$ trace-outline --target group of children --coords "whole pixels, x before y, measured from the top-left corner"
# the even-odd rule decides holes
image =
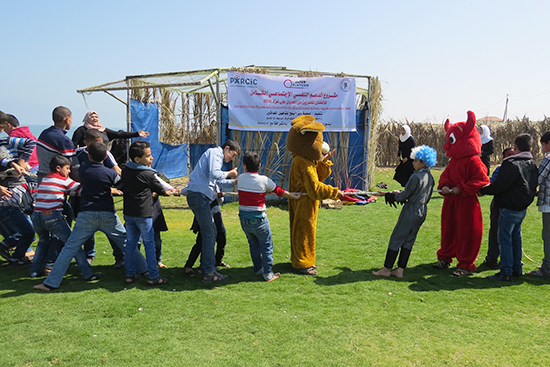
[[[75,149],[73,142],[65,136],[72,124],[72,112],[67,108],[59,105],[52,113],[54,125],[43,131],[36,143],[32,138],[1,138],[0,146],[4,153],[0,171],[2,194],[0,213],[7,218],[2,223],[2,233],[4,240],[1,245],[1,255],[7,259],[10,267],[30,265],[30,277],[47,276],[43,283],[35,286],[34,289],[49,290],[58,288],[69,265],[74,257],[85,279],[90,281],[99,279],[100,275],[93,272],[91,262],[83,248],[84,243],[98,231],[104,232],[125,260],[126,282],[131,283],[137,280],[140,275],[148,275],[150,285],[166,284],[167,279],[160,277],[157,266],[159,262],[155,245],[156,235],[153,225],[154,194],[159,195],[180,194],[177,190],[164,182],[151,167],[152,159],[149,142],[135,141],[129,151],[130,160],[122,171],[108,151],[102,136],[97,129],[88,129],[84,136],[85,148]],[[120,181],[124,192],[124,226],[116,214],[112,193],[120,191],[114,188]],[[75,225],[71,231],[72,212],[65,199],[67,195],[80,196]],[[32,263],[25,254],[36,233],[39,239]],[[35,146],[38,163],[36,167],[37,177],[28,173],[32,168],[28,163]],[[0,126],[3,130],[9,122],[8,115],[0,112]],[[143,241],[146,257],[142,255],[138,247],[138,241]],[[11,238],[17,246],[9,246]],[[25,213],[33,215],[29,219]],[[16,247],[11,255],[11,247]]]
[[[126,283],[133,283],[147,275],[150,286],[166,284],[169,280],[160,276],[160,230],[154,223],[162,214],[158,195],[180,195],[179,191],[164,182],[153,168],[150,144],[139,139],[129,147],[129,159],[122,170],[107,150],[97,129],[88,129],[83,136],[85,147],[77,149],[65,135],[72,123],[72,114],[68,108],[60,106],[53,110],[54,125],[43,132],[35,144],[32,138],[1,138],[0,148],[3,152],[0,173],[2,193],[0,216],[5,217],[0,226],[4,240],[0,245],[0,254],[8,258],[10,266],[21,266],[31,263],[24,255],[37,233],[38,242],[30,270],[30,277],[47,276],[46,280],[33,288],[47,291],[58,288],[73,258],[87,281],[97,280],[102,275],[94,273],[83,245],[99,230],[107,235],[115,251],[123,261],[126,272]],[[243,157],[244,174],[239,175],[236,168],[223,172],[223,164],[231,162],[242,150],[235,140],[228,140],[220,147],[210,148],[203,154],[189,177],[189,184],[182,190],[195,217],[193,227],[198,232],[197,241],[184,268],[185,275],[194,276],[193,264],[201,253],[200,267],[204,283],[224,282],[228,277],[218,272],[220,266],[228,266],[223,260],[226,238],[218,201],[222,195],[220,187],[237,186],[239,197],[239,219],[248,241],[254,272],[269,282],[281,277],[273,271],[273,241],[265,204],[266,193],[271,193],[293,200],[300,199],[301,193],[290,193],[278,186],[269,178],[259,174],[260,158],[255,152],[247,152]],[[540,139],[546,155],[538,170],[531,154],[532,138],[524,133],[516,138],[512,154],[507,149],[502,165],[494,175],[492,182],[479,190],[479,194],[496,195],[491,209],[498,212],[497,228],[498,247],[496,251],[493,228],[486,262],[495,265],[500,254],[500,272],[488,278],[505,281],[522,274],[521,251],[521,224],[536,192],[536,186],[540,187],[538,206],[543,215],[543,234],[545,258],[540,269],[528,274],[550,277],[550,131]],[[427,208],[435,183],[429,168],[436,164],[436,151],[425,145],[411,149],[414,171],[402,191],[378,192],[390,204],[405,203],[390,239],[383,268],[372,273],[376,276],[403,277],[418,231],[426,218]],[[71,231],[66,202],[66,195],[79,197],[76,221]],[[124,226],[116,213],[112,194],[122,191]],[[34,167],[38,174],[37,181],[22,174],[34,169],[28,164],[36,143],[38,160]],[[9,118],[0,111],[0,128],[5,128]],[[12,256],[9,252],[9,239],[17,242]],[[449,188],[441,194],[452,194],[455,188]],[[143,242],[145,258],[140,251],[139,242]],[[30,222],[24,214],[33,212]]]
[[[167,228],[155,228],[156,219],[163,217],[158,195],[180,195],[179,191],[164,182],[152,167],[153,160],[149,142],[137,140],[129,148],[129,160],[121,170],[103,142],[103,134],[89,125],[82,138],[84,146],[78,149],[65,134],[72,127],[72,113],[67,107],[59,106],[51,113],[54,124],[43,132],[37,140],[5,138],[1,141],[10,147],[12,154],[2,161],[3,173],[10,172],[2,183],[2,209],[7,210],[5,224],[9,216],[26,228],[17,232],[19,243],[12,255],[7,243],[1,245],[2,252],[12,265],[30,265],[30,277],[47,276],[45,280],[33,288],[46,291],[58,288],[73,258],[87,281],[98,280],[102,276],[93,272],[89,252],[85,246],[98,230],[103,232],[112,244],[117,266],[122,258],[126,273],[126,284],[134,283],[143,275],[148,276],[150,285],[165,285],[169,280],[160,276],[160,231]],[[197,241],[185,266],[185,274],[192,276],[194,263],[201,252],[201,269],[205,283],[224,281],[228,278],[217,271],[218,266],[229,266],[222,260],[225,246],[225,232],[218,203],[221,188],[237,184],[237,168],[225,172],[221,171],[222,162],[231,162],[240,152],[239,143],[229,139],[222,147],[213,148],[204,153],[191,175],[189,185],[183,190],[195,215],[194,230],[198,232]],[[269,225],[266,215],[265,194],[269,192],[292,199],[300,198],[300,194],[291,194],[277,186],[272,180],[257,173],[260,166],[259,155],[248,151],[243,160],[246,173],[240,176],[238,187],[241,198],[240,213],[242,225],[249,241],[255,273],[262,275],[267,282],[277,279],[280,273],[273,273],[273,247]],[[26,164],[36,145],[38,159],[36,180],[25,180],[22,174],[30,170]],[[123,225],[116,213],[112,193],[123,194]],[[39,239],[33,261],[24,256],[36,233]],[[67,196],[79,198],[71,201],[76,209],[72,211],[66,200]],[[0,126],[5,126],[7,115],[2,113]],[[139,242],[143,242],[145,257],[140,253]],[[219,247],[215,256],[213,246],[217,238]],[[25,210],[33,216],[28,220],[24,215]],[[10,233],[1,231],[7,241]],[[11,230],[17,230],[18,226],[10,225]],[[73,217],[77,217],[71,231]]]

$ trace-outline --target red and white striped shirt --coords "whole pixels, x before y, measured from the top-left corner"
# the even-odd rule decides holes
[[[246,211],[266,211],[265,198],[266,192],[272,192],[279,196],[284,194],[285,190],[278,186],[269,178],[267,176],[261,175],[255,172],[247,172],[238,176],[239,210]]]
[[[43,178],[38,188],[34,210],[37,211],[62,210],[65,197],[65,195],[79,195],[81,188],[80,183],[77,182],[68,177],[63,176],[57,172],[51,172]]]

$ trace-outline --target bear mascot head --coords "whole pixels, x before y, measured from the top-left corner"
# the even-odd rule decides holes
[[[457,122],[451,125],[448,119],[445,121],[444,128],[446,132],[446,141],[443,147],[446,152],[446,156],[450,158],[461,158],[481,154],[481,141],[479,133],[475,126],[476,120],[474,113],[471,111],[467,111],[467,122]]]
[[[310,115],[303,115],[293,119],[291,128],[288,133],[286,144],[289,151],[295,155],[299,155],[312,161],[318,161],[322,159],[323,155],[322,151],[323,147],[323,140],[322,133],[325,129],[324,125],[319,122],[316,122],[314,117]]]

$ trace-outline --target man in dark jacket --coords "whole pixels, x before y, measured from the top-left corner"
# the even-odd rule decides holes
[[[535,197],[538,177],[538,171],[531,152],[533,140],[529,134],[521,134],[514,141],[514,154],[503,160],[499,173],[495,181],[480,190],[480,194],[495,195],[496,203],[501,207],[498,228],[498,237],[501,261],[500,272],[487,278],[500,281],[511,281],[513,276],[522,276],[522,257],[521,224],[526,214],[526,210]]]

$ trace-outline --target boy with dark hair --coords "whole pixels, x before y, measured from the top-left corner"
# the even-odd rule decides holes
[[[543,134],[540,140],[545,155],[538,170],[539,175],[538,180],[539,187],[537,203],[538,209],[542,214],[542,233],[544,256],[542,263],[539,269],[528,272],[527,274],[530,275],[542,277],[550,277],[550,131]]]
[[[240,146],[235,140],[228,140],[220,147],[211,148],[204,152],[189,176],[189,183],[187,187],[187,201],[197,220],[203,238],[202,243],[201,266],[204,272],[203,283],[221,282],[227,280],[227,276],[223,275],[216,271],[215,262],[215,244],[217,233],[210,205],[217,196],[216,187],[217,180],[236,178],[238,175],[236,167],[229,171],[222,171],[223,162],[229,163],[240,153]]]
[[[265,281],[270,282],[280,277],[280,273],[273,273],[273,246],[272,235],[269,222],[266,213],[265,197],[266,193],[275,193],[276,195],[291,199],[299,199],[302,194],[290,193],[277,185],[269,178],[258,173],[260,166],[260,158],[256,152],[247,152],[243,158],[243,165],[246,173],[240,175],[238,181],[239,205],[239,215],[242,229],[245,233],[249,243],[250,253],[253,263],[253,269],[254,273],[263,275]]]
[[[67,131],[72,127],[72,114],[70,110],[63,106],[57,106],[52,113],[52,118],[54,122],[54,125],[48,128],[41,133],[38,139],[36,152],[39,161],[38,180],[39,181],[50,172],[49,167],[50,160],[55,156],[60,155],[64,156],[72,160],[75,154],[75,148],[71,139],[66,136]]]
[[[111,189],[120,179],[115,171],[104,166],[102,162],[106,157],[107,146],[100,142],[93,142],[88,148],[90,162],[80,166],[79,171],[82,186],[80,211],[70,236],[58,257],[48,278],[41,284],[34,286],[35,289],[48,291],[59,287],[72,259],[76,259],[84,278],[89,281],[100,279],[100,274],[94,274],[91,267],[86,258],[82,245],[99,230],[116,243],[120,248],[124,248],[126,240],[126,233],[125,229],[116,213],[112,196]],[[139,252],[134,252],[126,257],[137,257],[135,261],[140,261],[141,272],[147,272],[145,261]]]
[[[84,146],[75,149],[74,171],[78,171],[78,167],[83,164],[88,164],[89,162],[87,147],[92,143],[98,141],[103,143],[103,135],[99,130],[93,129],[88,129],[84,135]],[[109,241],[113,251],[113,255],[115,259],[115,263],[112,267],[119,268],[124,267],[124,254],[117,244],[110,240]],[[84,250],[90,263],[95,257],[95,239],[93,235],[84,245]],[[121,176],[121,170],[111,153],[107,150],[107,156],[103,163],[107,168],[113,168],[117,174]],[[70,203],[73,209],[75,218],[80,210],[80,197],[76,196],[71,197]],[[73,173],[72,175],[75,180],[80,181],[78,174]],[[119,193],[119,190],[113,190],[113,193]]]
[[[68,177],[71,170],[71,162],[68,158],[61,156],[55,156],[50,162],[50,173],[43,178],[38,188],[32,219],[34,228],[39,238],[33,263],[30,269],[30,277],[33,278],[50,272],[61,250],[63,244],[67,241],[71,233],[71,229],[62,212],[66,195],[78,195],[81,189],[80,184]],[[44,270],[44,260],[52,262],[47,264]],[[61,246],[58,247],[58,244],[61,240]],[[55,240],[54,235],[59,240]]]
[[[495,195],[496,202],[500,208],[498,227],[498,238],[500,254],[500,272],[487,278],[499,281],[512,281],[512,276],[522,276],[522,252],[521,225],[526,213],[526,209],[532,202],[536,193],[538,171],[531,152],[532,140],[530,134],[521,134],[514,140],[514,154],[503,160],[499,173],[495,181],[482,188],[479,192],[484,195]]]
[[[126,164],[122,172],[122,176],[124,195],[123,210],[127,235],[126,250],[131,253],[138,250],[138,242],[141,236],[145,250],[149,277],[148,284],[152,286],[166,284],[169,279],[160,277],[157,265],[153,221],[153,192],[162,195],[168,196],[171,192],[167,192],[156,177],[156,171],[151,167],[153,160],[149,141],[133,141],[129,149],[130,160]],[[134,259],[128,256],[125,263],[126,273],[126,283],[132,283],[138,280]]]

